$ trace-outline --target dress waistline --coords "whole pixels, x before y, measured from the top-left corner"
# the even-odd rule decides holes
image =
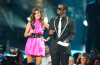
[[[42,34],[31,34],[29,38],[39,38],[43,36]]]

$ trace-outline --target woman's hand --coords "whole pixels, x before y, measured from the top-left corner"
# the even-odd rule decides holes
[[[46,42],[49,40],[46,39],[42,39]]]
[[[40,38],[45,42],[49,41],[46,39],[45,40],[43,36]]]
[[[29,36],[34,32],[34,31],[35,30],[31,29],[28,35]]]
[[[44,40],[46,43],[49,39],[50,41],[50,37],[46,38],[48,39],[44,39]]]
[[[44,37],[42,35],[41,39],[44,41]]]

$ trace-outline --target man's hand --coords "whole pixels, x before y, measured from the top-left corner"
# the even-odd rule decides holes
[[[65,41],[63,41],[63,43],[68,43]]]

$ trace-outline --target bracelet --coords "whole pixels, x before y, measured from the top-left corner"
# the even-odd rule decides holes
[[[27,33],[27,37],[29,34],[30,33]]]

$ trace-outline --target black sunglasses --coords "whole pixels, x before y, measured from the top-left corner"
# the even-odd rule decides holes
[[[64,10],[61,8],[56,8],[59,10]]]

